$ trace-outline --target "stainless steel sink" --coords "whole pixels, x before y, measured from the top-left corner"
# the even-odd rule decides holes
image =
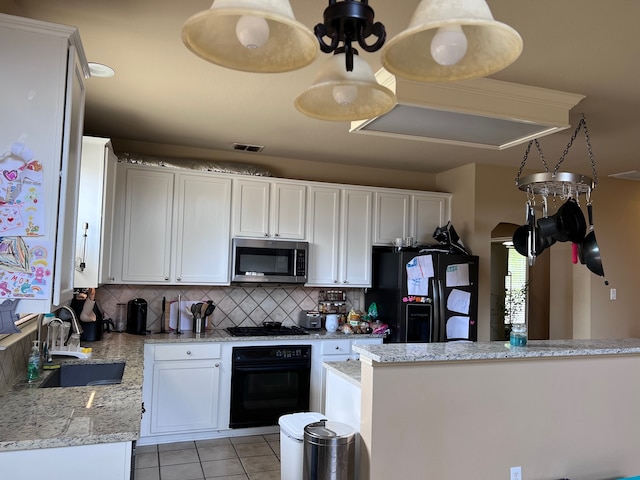
[[[74,364],[62,365],[58,370],[54,370],[50,376],[40,385],[40,388],[81,386],[117,384],[121,383],[122,378],[125,366],[125,362],[118,362],[116,363],[102,363]]]

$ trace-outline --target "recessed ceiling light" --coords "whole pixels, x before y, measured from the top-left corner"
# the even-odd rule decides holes
[[[98,63],[88,62],[90,72],[92,77],[97,77],[106,78],[111,77],[115,75],[115,71],[110,67],[106,65]]]

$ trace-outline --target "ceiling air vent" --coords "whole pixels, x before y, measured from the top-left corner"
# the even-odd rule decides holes
[[[232,146],[233,150],[257,153],[261,152],[264,148],[264,146],[237,143],[233,143]]]
[[[376,75],[378,82],[396,93],[398,103],[390,112],[376,118],[351,123],[351,132],[502,150],[570,127],[568,111],[585,97],[581,95],[483,78],[447,83],[423,83],[397,78],[382,68]]]

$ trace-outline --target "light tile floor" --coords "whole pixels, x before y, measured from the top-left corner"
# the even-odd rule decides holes
[[[279,434],[260,435],[184,442],[156,445],[138,446],[136,450],[135,467],[135,480],[280,480],[280,442]]]

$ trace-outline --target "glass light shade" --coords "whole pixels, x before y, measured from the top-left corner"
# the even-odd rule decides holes
[[[453,65],[459,62],[464,56],[466,52],[468,43],[465,35],[462,29],[459,25],[440,27],[434,36],[431,42],[430,49],[432,56],[437,63],[441,65]]]
[[[520,55],[523,45],[522,38],[513,28],[494,19],[488,6],[484,0],[422,0],[415,11],[408,28],[388,41],[381,51],[383,65],[389,72],[409,80],[441,82],[484,77],[500,70],[515,61]],[[431,41],[440,28],[455,25],[462,26],[468,42],[467,52],[461,60],[453,65],[441,65],[434,60],[430,50]]]
[[[224,67],[242,71],[261,73],[275,73],[295,70],[310,64],[318,55],[319,45],[315,36],[309,28],[295,20],[289,0],[214,0],[210,9],[196,14],[188,19],[183,26],[182,39],[187,48],[203,59]],[[267,21],[269,33],[267,41],[259,48],[246,48],[237,37],[236,30],[238,22],[242,17],[261,17]]]
[[[369,65],[357,55],[353,56],[354,67],[352,72],[346,71],[345,53],[335,54],[323,64],[313,84],[298,95],[295,100],[295,106],[301,113],[317,119],[335,121],[347,121],[374,118],[390,111],[396,105],[396,96],[392,91],[377,82]]]

